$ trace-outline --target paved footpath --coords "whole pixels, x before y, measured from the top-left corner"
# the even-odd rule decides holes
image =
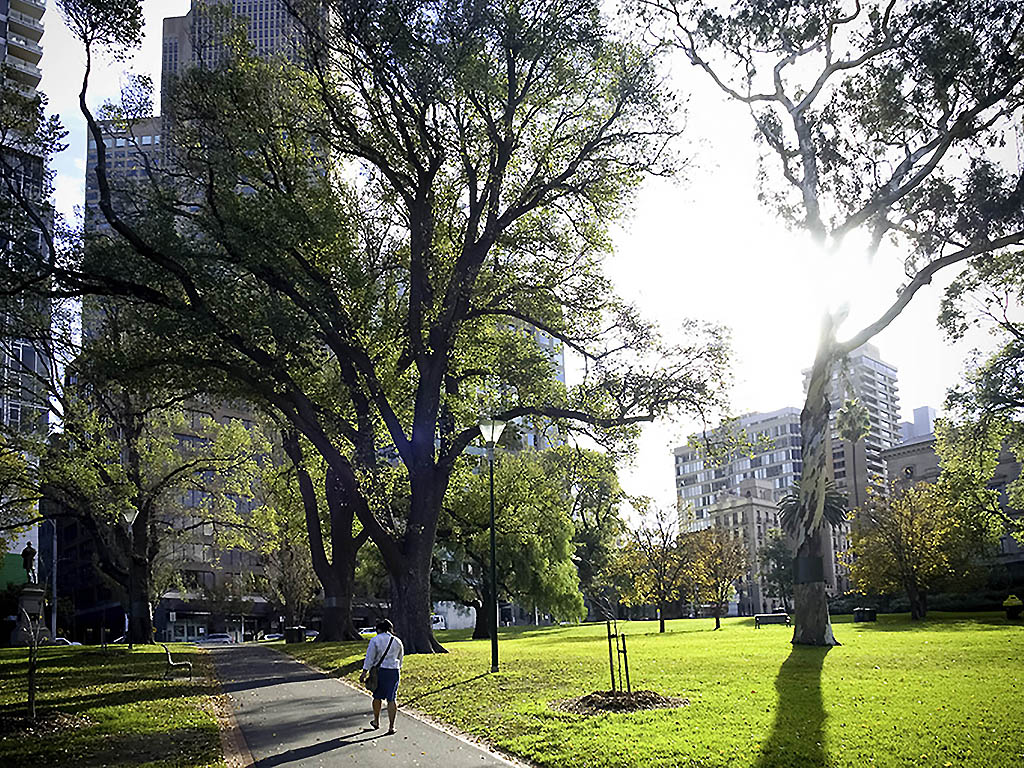
[[[358,766],[365,768],[408,766],[442,766],[446,768],[508,768],[512,763],[411,716],[399,709],[395,735],[386,735],[387,715],[382,711],[382,728],[376,731],[369,727],[371,698],[346,684],[317,672],[278,651],[249,644],[211,650],[215,668],[254,761],[254,768],[332,766]]]

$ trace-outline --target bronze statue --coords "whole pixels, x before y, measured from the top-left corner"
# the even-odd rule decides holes
[[[35,557],[37,553],[30,541],[23,550],[21,554],[23,559],[23,567],[26,573],[27,580],[34,583],[36,579]]]

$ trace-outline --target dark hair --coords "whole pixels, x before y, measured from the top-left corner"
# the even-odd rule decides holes
[[[394,627],[392,622],[388,619],[384,618],[378,621],[376,625],[376,630],[379,632],[393,632]]]

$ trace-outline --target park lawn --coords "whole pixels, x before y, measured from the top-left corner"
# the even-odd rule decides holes
[[[122,645],[104,651],[96,647],[49,647],[40,649],[37,696],[38,723],[30,727],[25,720],[27,653],[25,649],[0,649],[0,766],[38,766],[58,768],[65,766],[154,766],[182,768],[223,765],[218,726],[211,696],[218,691],[207,653],[188,645],[171,645],[176,660],[191,660],[195,674],[190,683],[187,674],[165,681],[166,655],[160,646],[139,646],[130,652]]]
[[[608,649],[604,625],[546,628],[511,628],[500,632],[501,671],[491,676],[489,642],[468,640],[468,632],[437,633],[450,653],[406,657],[399,703],[484,740],[499,749],[551,768],[621,766],[835,767],[912,766],[1019,768],[1024,765],[1024,626],[991,614],[939,614],[913,625],[906,616],[880,616],[876,624],[851,624],[848,617],[836,617],[836,634],[843,646],[823,649],[790,646],[791,629],[780,625],[753,630],[752,619],[730,619],[715,633],[712,620],[669,621],[667,634],[658,635],[656,622],[625,622],[633,687],[690,700],[685,708],[588,717],[552,710],[550,702],[609,688]],[[279,647],[314,665],[356,680],[365,643],[308,644]]]

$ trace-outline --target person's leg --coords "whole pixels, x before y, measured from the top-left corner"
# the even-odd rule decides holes
[[[380,716],[382,705],[382,700],[380,699],[374,698],[372,702],[373,714],[373,719],[371,722],[372,727],[376,729],[379,725]]]
[[[387,705],[387,711],[389,719],[389,728],[388,733],[395,733],[395,722],[397,711],[397,704],[396,699],[389,699]]]

